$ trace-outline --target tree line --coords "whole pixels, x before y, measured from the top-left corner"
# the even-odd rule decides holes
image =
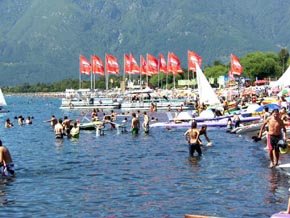
[[[279,78],[285,71],[289,65],[289,52],[287,48],[282,48],[278,53],[270,52],[261,52],[259,51],[246,54],[245,56],[240,58],[240,62],[243,67],[243,72],[242,76],[251,79],[251,80],[269,78]],[[61,92],[69,88],[76,89],[80,88],[80,84],[78,79],[68,79],[53,83],[41,83],[33,84],[25,83],[17,86],[9,87],[2,87],[2,90],[7,93],[23,93],[46,92]],[[153,88],[160,87],[164,88],[166,83],[168,89],[173,88],[174,81],[183,80],[194,77],[195,72],[190,72],[186,69],[183,69],[183,73],[174,76],[172,75],[167,75],[163,73],[151,76],[148,80],[149,84]],[[211,65],[205,66],[203,71],[207,78],[212,78],[217,79],[219,76],[228,75],[229,67],[230,63],[224,64],[218,60]],[[123,76],[110,75],[110,79],[109,88],[120,87],[120,84],[123,79]],[[94,82],[94,87],[98,89],[105,89],[106,86],[104,77],[99,77]],[[91,82],[88,78],[81,81],[81,89],[82,88],[91,88]],[[131,75],[131,79],[140,82],[140,76],[141,75]],[[146,76],[142,76],[141,81],[146,81]]]

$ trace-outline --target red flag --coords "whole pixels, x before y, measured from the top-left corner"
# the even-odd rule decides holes
[[[181,63],[179,59],[173,52],[169,52],[168,55],[168,64],[167,62],[168,66],[167,67],[168,71],[170,71],[174,74],[182,72],[181,65]]]
[[[147,75],[147,65],[146,61],[142,55],[140,57],[140,73],[144,75]]]
[[[132,73],[134,73],[135,74],[140,72],[140,69],[138,65],[136,60],[132,54],[130,54],[131,65],[131,69]]]
[[[91,67],[90,62],[82,55],[81,54],[79,59],[80,63],[80,72],[81,74],[85,74],[90,75]]]
[[[92,73],[95,74],[104,75],[104,66],[102,61],[101,58],[97,57],[99,56],[93,55],[91,58],[92,69]]]
[[[167,66],[166,61],[163,55],[164,54],[159,54],[159,71],[165,73],[167,73]]]
[[[139,71],[139,67],[137,63],[137,62],[132,54],[128,55],[129,54],[125,54],[124,57],[124,66],[125,70],[124,68],[125,73],[130,74],[132,74],[139,73],[140,69]]]
[[[242,67],[238,58],[238,57],[232,54],[231,55],[231,74],[240,76],[241,75],[243,71],[243,67]]]
[[[117,58],[112,55],[108,54],[106,54],[106,69],[107,73],[116,74],[120,73],[119,72],[119,67],[118,63]]]
[[[154,74],[158,74],[158,59],[156,58],[152,55],[151,54],[147,54],[147,74],[150,73],[151,75]]]
[[[202,57],[195,53],[196,52],[190,51],[188,49],[188,70],[193,70],[191,71],[196,72],[196,62],[201,68],[202,61]]]
[[[132,72],[131,68],[131,64],[130,55],[126,54],[124,56],[124,72],[127,74],[131,74],[131,70]]]

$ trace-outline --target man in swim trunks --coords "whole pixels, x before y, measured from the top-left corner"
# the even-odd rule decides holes
[[[199,131],[199,140],[200,144],[202,144],[202,140],[200,138],[201,135],[205,135],[204,136],[208,143],[209,146],[211,142],[208,136],[207,135],[207,125],[205,124],[204,123]]]
[[[59,119],[58,122],[54,127],[55,137],[58,138],[63,138],[64,133],[64,129],[62,123],[62,119]]]
[[[142,127],[144,128],[144,132],[147,133],[149,133],[149,122],[150,120],[148,115],[146,111],[144,111],[143,114],[143,122]]]
[[[193,158],[195,150],[198,154],[199,157],[200,155],[201,157],[202,153],[199,141],[199,130],[197,128],[197,124],[194,120],[191,125],[191,128],[184,133],[185,137],[186,135],[188,140],[189,146],[189,154],[191,158],[192,156]]]
[[[4,146],[3,145],[1,139],[0,141],[0,174],[3,176],[13,176],[15,175],[14,166],[12,159],[12,158],[8,149]]]
[[[139,120],[136,115],[136,113],[132,113],[132,118],[133,116],[131,124],[132,131],[132,134],[138,134],[140,128],[140,124]]]
[[[263,132],[266,125],[268,126],[268,133],[269,137],[267,138],[268,142],[267,143],[269,151],[269,157],[271,161],[270,167],[278,166],[279,162],[279,146],[278,144],[279,140],[284,139],[286,142],[286,129],[284,124],[280,117],[278,109],[274,109],[272,115],[266,119],[261,127],[258,138],[259,137],[260,139],[263,133]],[[283,130],[283,135],[282,133]]]

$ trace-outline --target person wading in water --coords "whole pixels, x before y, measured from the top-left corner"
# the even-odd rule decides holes
[[[269,137],[267,138],[268,142],[267,143],[269,151],[269,157],[271,161],[270,167],[272,168],[273,167],[278,165],[279,163],[279,144],[278,142],[283,139],[285,142],[286,140],[286,129],[284,124],[280,117],[278,109],[274,109],[272,115],[266,119],[261,127],[258,138],[261,138],[263,132],[266,125],[268,126],[268,133]],[[283,130],[283,134],[282,136],[282,132]]]

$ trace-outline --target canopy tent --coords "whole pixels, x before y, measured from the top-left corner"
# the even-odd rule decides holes
[[[284,87],[290,86],[290,65],[280,78],[276,81],[272,83],[271,82],[271,86],[275,86]]]

